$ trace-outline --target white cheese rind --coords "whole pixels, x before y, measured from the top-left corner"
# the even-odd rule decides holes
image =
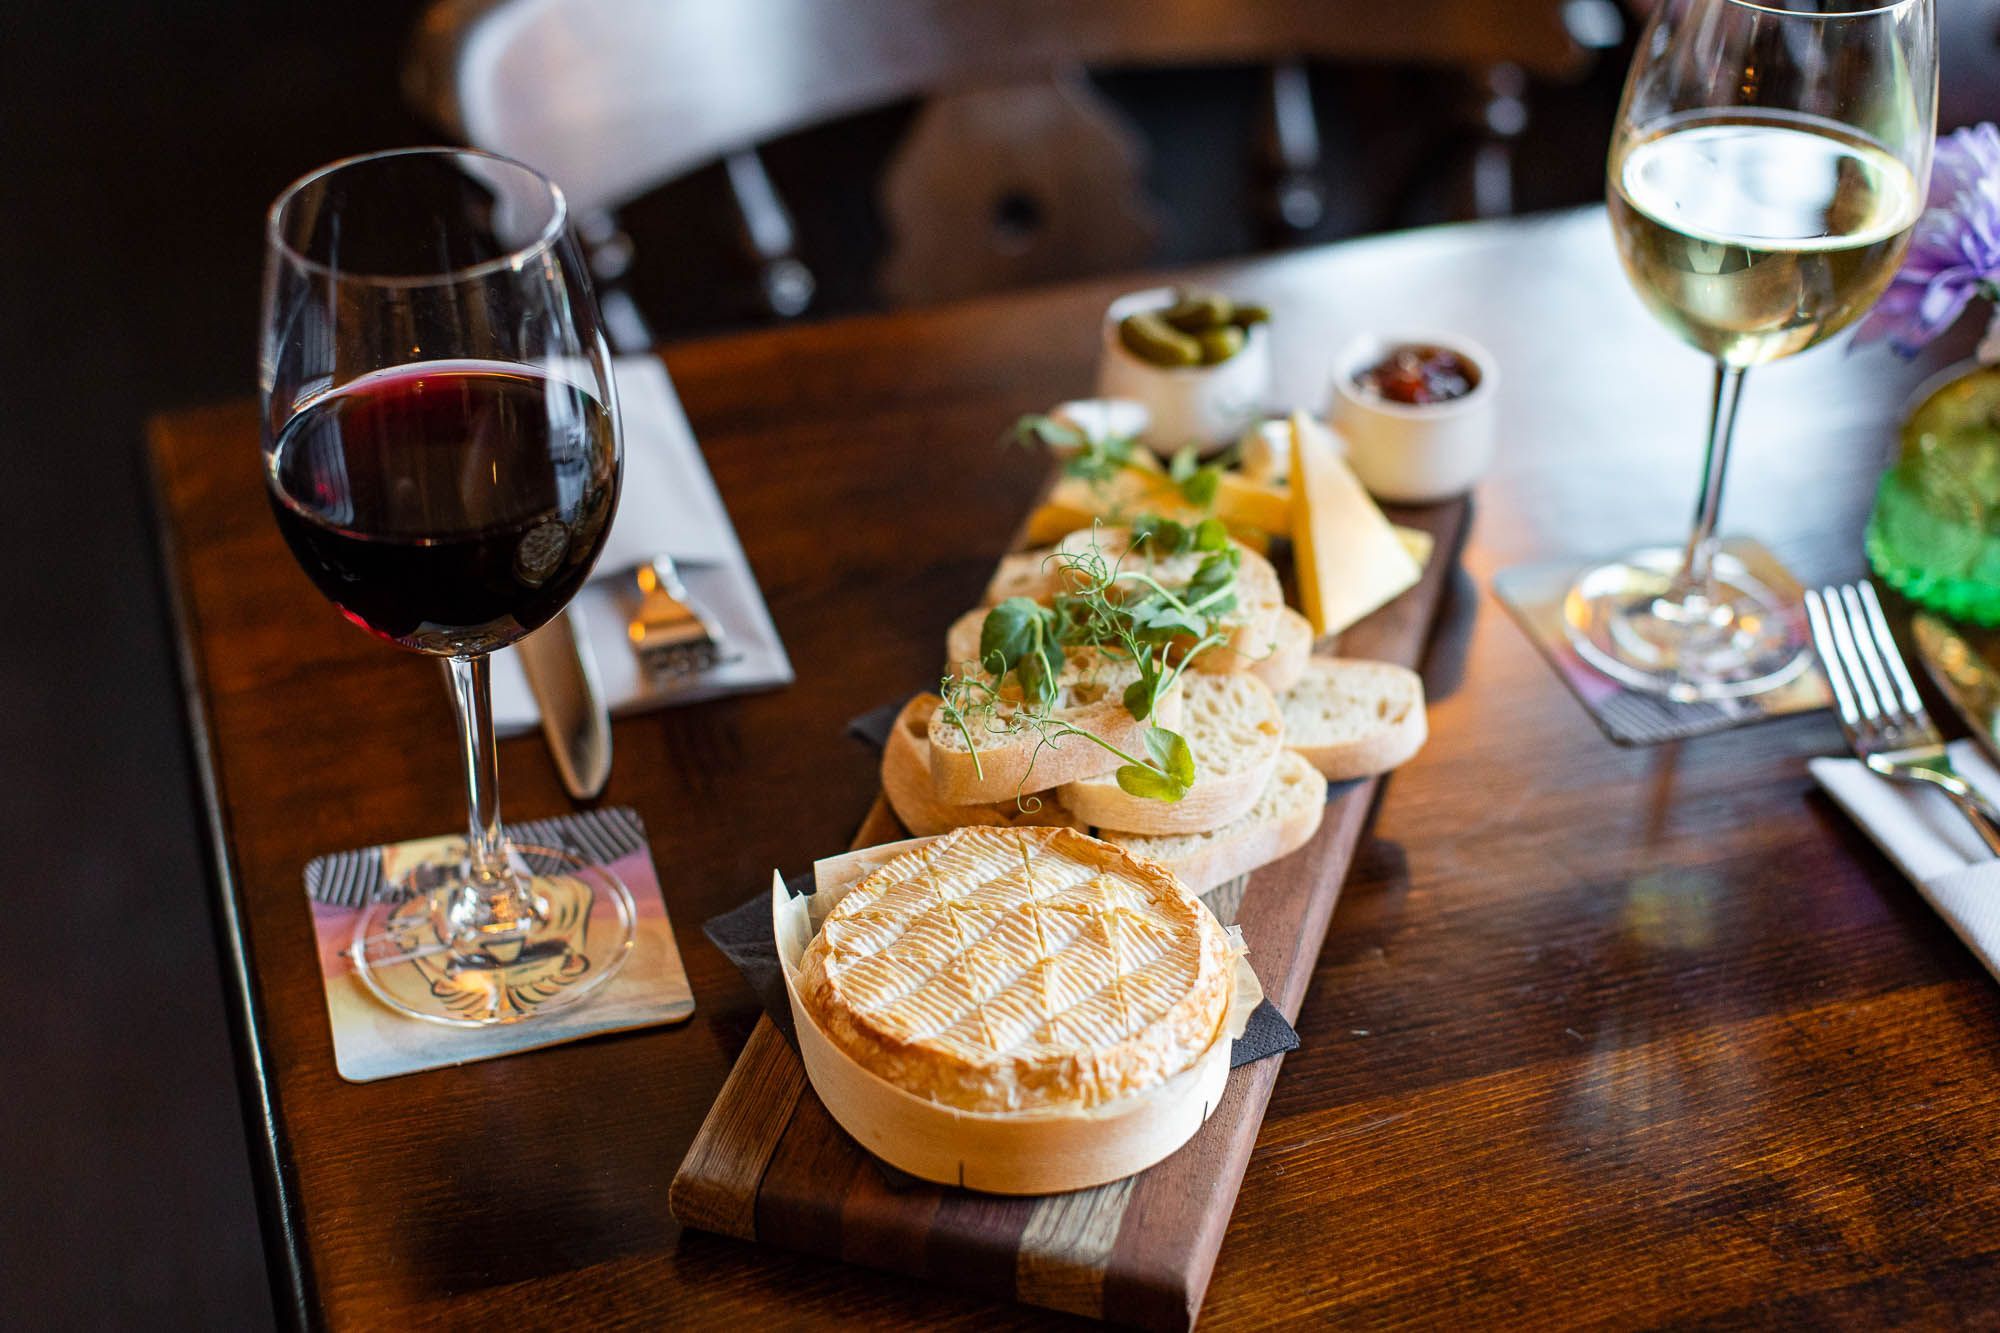
[[[892,858],[852,884],[802,955],[799,988],[819,1027],[848,1055],[885,1081],[942,1105],[978,1112],[1087,1109],[1163,1083],[1192,1066],[1213,1043],[1229,1007],[1234,954],[1213,914],[1161,867],[1071,829],[962,828]]]

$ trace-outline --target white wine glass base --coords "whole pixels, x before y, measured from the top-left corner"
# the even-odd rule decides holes
[[[1726,552],[1714,555],[1708,591],[1687,593],[1678,585],[1687,553],[1681,548],[1646,548],[1584,572],[1573,585],[1563,601],[1563,625],[1573,647],[1590,666],[1628,687],[1684,702],[1744,697],[1775,689],[1802,674],[1810,660],[1805,633],[1793,608]]]
[[[349,956],[361,981],[382,1003],[405,1015],[444,1025],[479,1028],[528,1020],[580,1001],[615,976],[629,957],[635,932],[635,906],[628,888],[608,869],[559,849],[528,844],[509,844],[509,861],[523,877],[534,914],[510,923],[467,925],[465,908],[471,897],[470,863],[419,865],[389,899],[369,905],[358,918]]]

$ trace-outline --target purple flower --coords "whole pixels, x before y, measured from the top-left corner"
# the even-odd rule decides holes
[[[2000,276],[2000,131],[1990,122],[1956,132],[1938,143],[1926,211],[1917,223],[1902,269],[1856,333],[1856,343],[1886,337],[1897,352],[1907,358],[1952,326],[1975,295],[1993,295]]]

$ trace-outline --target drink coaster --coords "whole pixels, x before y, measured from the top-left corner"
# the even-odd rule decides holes
[[[1604,733],[1616,744],[1631,746],[1649,745],[1721,731],[1775,717],[1829,707],[1833,700],[1815,658],[1793,679],[1764,694],[1740,698],[1685,702],[1630,688],[1598,671],[1577,655],[1564,626],[1563,601],[1577,575],[1601,562],[1601,558],[1567,560],[1507,569],[1494,577],[1494,592]],[[1802,588],[1771,551],[1751,538],[1725,538],[1719,548],[1739,561],[1748,573],[1785,599],[1802,618]]]
[[[365,1082],[512,1054],[602,1033],[684,1021],[695,1009],[641,821],[634,810],[616,807],[506,826],[509,841],[564,849],[610,871],[629,889],[635,908],[635,939],[623,967],[589,998],[528,1021],[484,1027],[444,1027],[402,1016],[376,1000],[358,977],[348,954],[358,917],[366,903],[391,894],[417,865],[455,863],[466,851],[463,837],[422,839],[322,856],[307,864],[304,880],[312,914],[338,1073],[350,1082]],[[600,903],[597,912],[617,911],[610,903]]]

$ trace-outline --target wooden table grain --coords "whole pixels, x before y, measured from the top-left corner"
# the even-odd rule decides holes
[[[1501,364],[1502,443],[1429,664],[1431,743],[1387,785],[1316,968],[1202,1313],[1211,1329],[1325,1320],[1358,1325],[1656,1325],[1979,1320],[2000,1298],[2000,1180],[1988,1167],[2000,1127],[2000,990],[1866,841],[1810,786],[1803,760],[1840,744],[1823,713],[1644,751],[1608,745],[1490,596],[1490,576],[1505,565],[1675,536],[1693,496],[1707,369],[1639,310],[1594,212],[1385,237],[1224,267],[1208,275],[1276,309],[1281,389],[1313,407],[1339,342],[1365,329],[1459,329],[1491,348]],[[244,404],[158,419],[151,448],[192,723],[209,813],[281,1306],[301,1323],[432,1328],[502,1311],[511,1324],[1031,1327],[1050,1315],[675,1228],[666,1185],[757,1014],[752,996],[698,932],[701,920],[844,844],[874,795],[873,755],[841,732],[844,720],[930,678],[944,625],[975,598],[1038,481],[1035,468],[995,440],[1014,415],[1089,391],[1100,308],[1133,279],[687,344],[665,355],[801,676],[792,690],[620,721],[609,800],[643,812],[700,1008],[691,1024],[359,1086],[335,1075],[299,874],[314,853],[457,828],[463,814],[447,704],[431,663],[386,649],[343,623],[288,559],[260,495],[253,410]],[[1858,533],[1905,394],[1963,342],[1918,364],[1826,349],[1752,375],[1724,527],[1763,536],[1810,582],[1859,572]],[[502,747],[504,806],[517,819],[567,808],[539,738]]]

